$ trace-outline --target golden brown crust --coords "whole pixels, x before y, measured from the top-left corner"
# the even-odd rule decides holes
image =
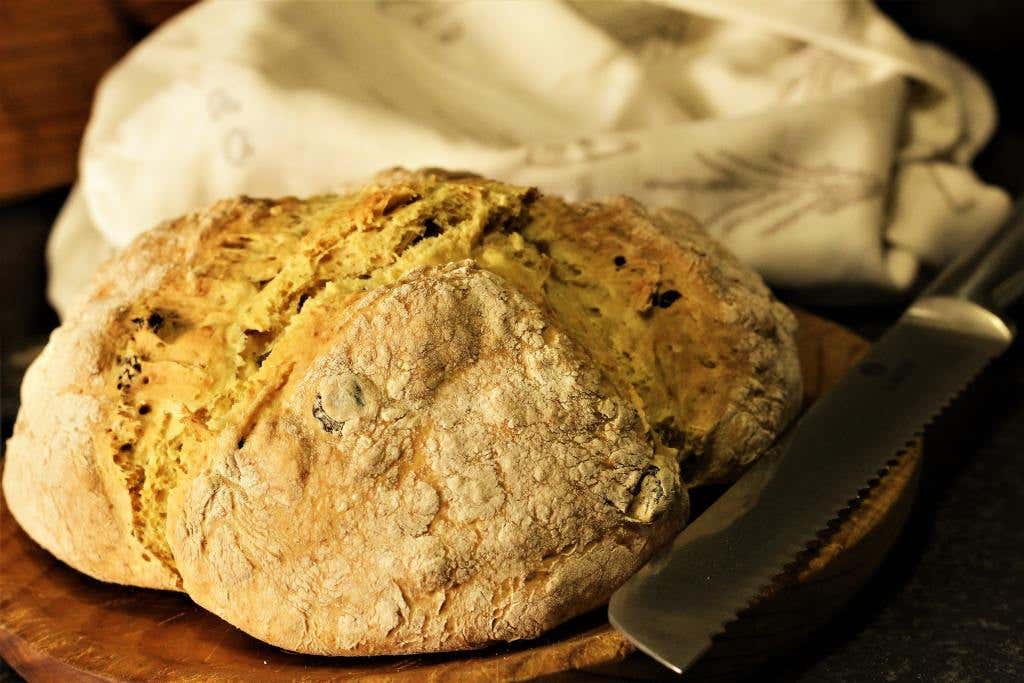
[[[542,246],[553,262],[544,294],[566,328],[576,333],[585,347],[593,350],[606,371],[637,390],[646,416],[662,443],[679,451],[685,481],[691,486],[730,481],[771,445],[798,410],[802,389],[795,349],[795,317],[775,299],[758,276],[710,238],[687,214],[665,209],[651,213],[634,200],[623,196],[573,207],[556,198],[543,197],[533,209],[533,220],[523,228],[524,238]]]
[[[113,459],[95,446],[96,436],[105,432],[107,411],[101,377],[110,361],[110,349],[120,341],[111,337],[111,329],[125,306],[144,292],[156,289],[203,220],[186,220],[156,228],[135,242],[134,248],[106,264],[63,325],[54,331],[48,344],[28,370],[22,384],[21,405],[12,437],[9,441],[3,476],[3,492],[13,516],[31,537],[66,563],[92,576],[105,581],[152,588],[177,589],[177,574],[146,557],[145,549],[131,533],[132,517],[128,491],[119,477]],[[218,215],[216,206],[205,214],[212,219]]]
[[[93,331],[83,326],[75,328],[62,328],[55,332],[48,347],[27,374],[23,385],[21,413],[7,447],[3,478],[4,496],[14,517],[30,536],[64,562],[98,579],[137,586],[174,589],[175,577],[160,565],[142,561],[143,548],[128,531],[131,523],[127,490],[118,480],[112,462],[97,458],[93,443],[94,434],[103,430],[101,402],[75,386],[75,379],[88,386],[88,368],[93,365],[97,345]],[[57,356],[62,350],[69,358]]]
[[[315,360],[308,369],[295,364],[280,391],[258,398],[259,411],[225,433],[205,468],[171,502],[171,544],[188,593],[198,602],[255,636],[282,647],[321,654],[388,654],[466,649],[492,641],[533,637],[576,613],[598,605],[684,522],[686,511],[674,459],[657,455],[635,408],[609,385],[587,356],[556,328],[544,312],[495,275],[463,262],[417,269],[398,282],[372,290],[338,319],[314,316],[305,321]]]
[[[103,580],[188,591],[196,601],[245,630],[285,648],[328,654],[398,653],[478,647],[490,641],[530,637],[600,602],[683,524],[687,507],[685,485],[727,480],[771,445],[796,411],[801,396],[791,315],[752,274],[679,212],[650,212],[627,198],[577,205],[468,174],[394,169],[352,194],[297,200],[228,200],[147,233],[109,263],[29,372],[4,474],[4,491],[13,513],[29,534],[65,562]]]

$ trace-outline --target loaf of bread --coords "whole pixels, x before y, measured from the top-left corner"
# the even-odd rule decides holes
[[[11,512],[27,533],[64,562],[102,581],[186,591],[196,602],[263,641],[304,653],[357,655],[459,650],[531,637],[599,604],[686,523],[689,486],[728,481],[773,444],[802,400],[792,317],[758,278],[678,211],[649,211],[626,197],[579,204],[466,174],[395,170],[350,193],[297,200],[230,199],[147,232],[106,265],[25,376],[20,414],[8,447],[2,486]]]

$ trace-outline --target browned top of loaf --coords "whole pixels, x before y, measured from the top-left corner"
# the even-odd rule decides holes
[[[13,513],[32,536],[64,561],[103,580],[186,590],[201,604],[260,638],[301,651],[352,654],[454,649],[533,635],[601,601],[679,527],[686,511],[685,485],[728,479],[771,444],[797,409],[800,393],[791,314],[772,298],[762,283],[680,212],[648,211],[626,197],[576,206],[529,190],[464,175],[395,171],[350,194],[299,200],[228,200],[149,232],[108,264],[25,378],[22,411],[9,447],[3,486]]]

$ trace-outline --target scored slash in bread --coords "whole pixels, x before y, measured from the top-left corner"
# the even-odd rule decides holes
[[[728,481],[772,444],[798,410],[801,394],[792,316],[753,274],[678,211],[648,211],[627,197],[577,204],[463,173],[394,170],[352,193],[299,200],[230,199],[146,233],[106,265],[25,377],[20,414],[9,447],[2,486],[10,509],[25,531],[64,562],[101,580],[181,591],[242,630],[275,645],[306,653],[355,655],[457,650],[531,637],[599,604],[686,523],[688,486]]]

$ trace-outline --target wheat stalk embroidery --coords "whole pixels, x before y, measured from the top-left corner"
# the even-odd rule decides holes
[[[702,217],[706,229],[721,235],[728,235],[744,224],[760,224],[758,235],[772,235],[794,224],[798,219],[811,212],[830,214],[854,203],[878,196],[882,193],[885,184],[879,176],[864,171],[843,169],[831,164],[814,166],[801,164],[774,152],[759,161],[723,149],[710,154],[699,152],[695,155],[699,163],[710,173],[699,177],[686,177],[674,179],[647,179],[645,187],[651,190],[683,190],[700,193],[721,195],[714,211]]]
[[[623,139],[602,139],[580,138],[575,140],[564,142],[543,143],[529,148],[525,151],[524,164],[532,166],[553,167],[596,162],[631,153],[637,150],[640,146],[635,142]]]

